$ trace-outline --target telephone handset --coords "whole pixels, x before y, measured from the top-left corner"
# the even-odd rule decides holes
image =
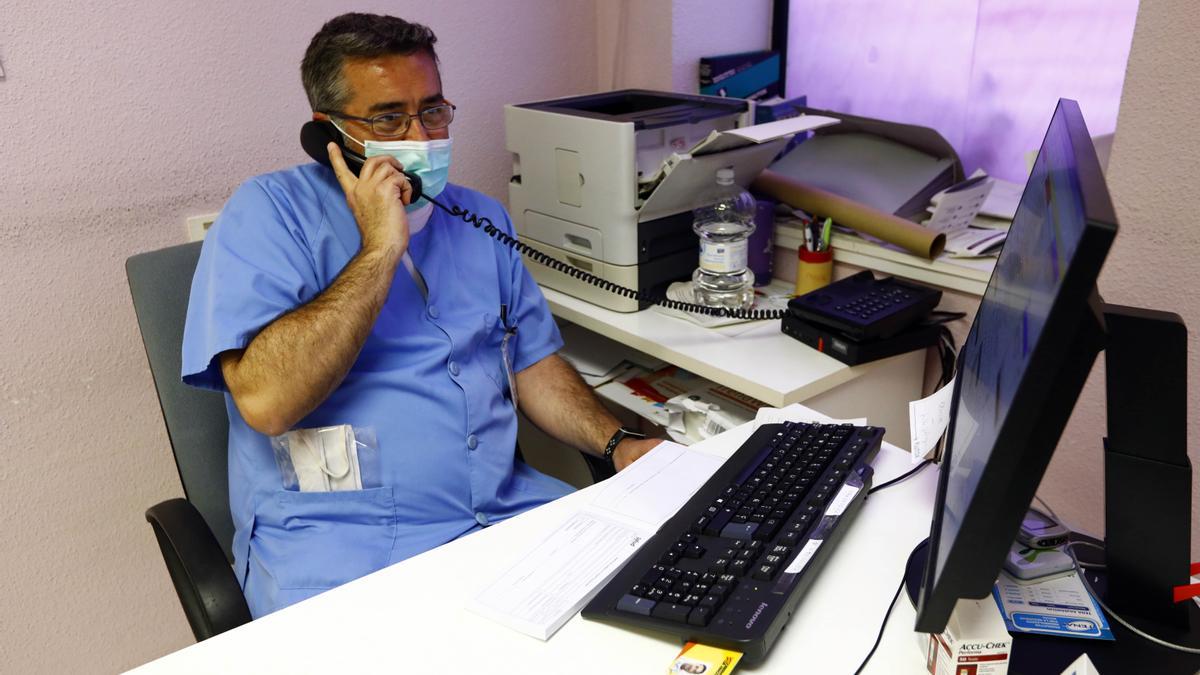
[[[727,316],[750,320],[775,320],[783,318],[787,310],[731,310],[672,300],[616,284],[552,257],[516,239],[497,227],[487,218],[473,213],[456,205],[447,206],[430,196],[422,194],[422,183],[419,177],[409,172],[403,172],[413,188],[413,202],[422,197],[444,211],[479,229],[498,242],[549,268],[626,298],[658,305],[672,309],[710,316]],[[317,162],[331,167],[327,144],[333,141],[340,148],[350,170],[357,176],[367,158],[347,148],[342,135],[331,122],[313,120],[304,124],[301,130],[301,144],[306,153]]]
[[[303,125],[301,131],[301,144],[306,153],[316,161],[326,166],[331,166],[327,148],[328,143],[333,142],[338,146],[349,169],[357,176],[366,160],[364,156],[348,148],[342,135],[330,121],[311,120]],[[416,201],[421,197],[423,184],[420,177],[411,172],[403,171],[412,188],[412,202]]]

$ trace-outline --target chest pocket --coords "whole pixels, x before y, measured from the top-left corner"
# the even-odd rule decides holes
[[[511,399],[503,356],[506,328],[498,316],[485,312],[482,316],[483,333],[475,354],[484,371],[503,395]],[[510,356],[514,354],[516,346],[517,335],[515,333],[508,341],[507,349]]]

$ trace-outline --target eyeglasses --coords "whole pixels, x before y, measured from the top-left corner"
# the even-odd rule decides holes
[[[456,107],[450,103],[443,103],[421,110],[416,116],[401,112],[394,112],[384,113],[368,118],[356,117],[333,111],[317,111],[330,116],[342,119],[358,121],[369,126],[375,136],[383,138],[399,137],[406,133],[414,117],[418,117],[425,130],[435,130],[447,127],[453,120]]]

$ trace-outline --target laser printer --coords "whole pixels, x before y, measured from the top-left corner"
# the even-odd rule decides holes
[[[692,230],[692,209],[699,194],[714,184],[716,170],[732,166],[737,182],[746,187],[781,150],[792,134],[736,135],[754,129],[752,101],[644,90],[621,90],[610,92],[505,106],[506,146],[513,158],[513,171],[509,186],[509,209],[520,239],[550,256],[618,285],[649,292],[663,290],[669,282],[689,278],[698,263],[698,238]],[[634,312],[647,305],[588,284],[587,282],[531,261],[528,268],[538,283],[615,311]]]

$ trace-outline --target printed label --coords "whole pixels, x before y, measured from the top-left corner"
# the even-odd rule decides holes
[[[748,257],[748,240],[744,240],[733,242],[715,242],[701,241],[700,267],[707,271],[717,273],[725,273],[738,272],[746,268]]]

